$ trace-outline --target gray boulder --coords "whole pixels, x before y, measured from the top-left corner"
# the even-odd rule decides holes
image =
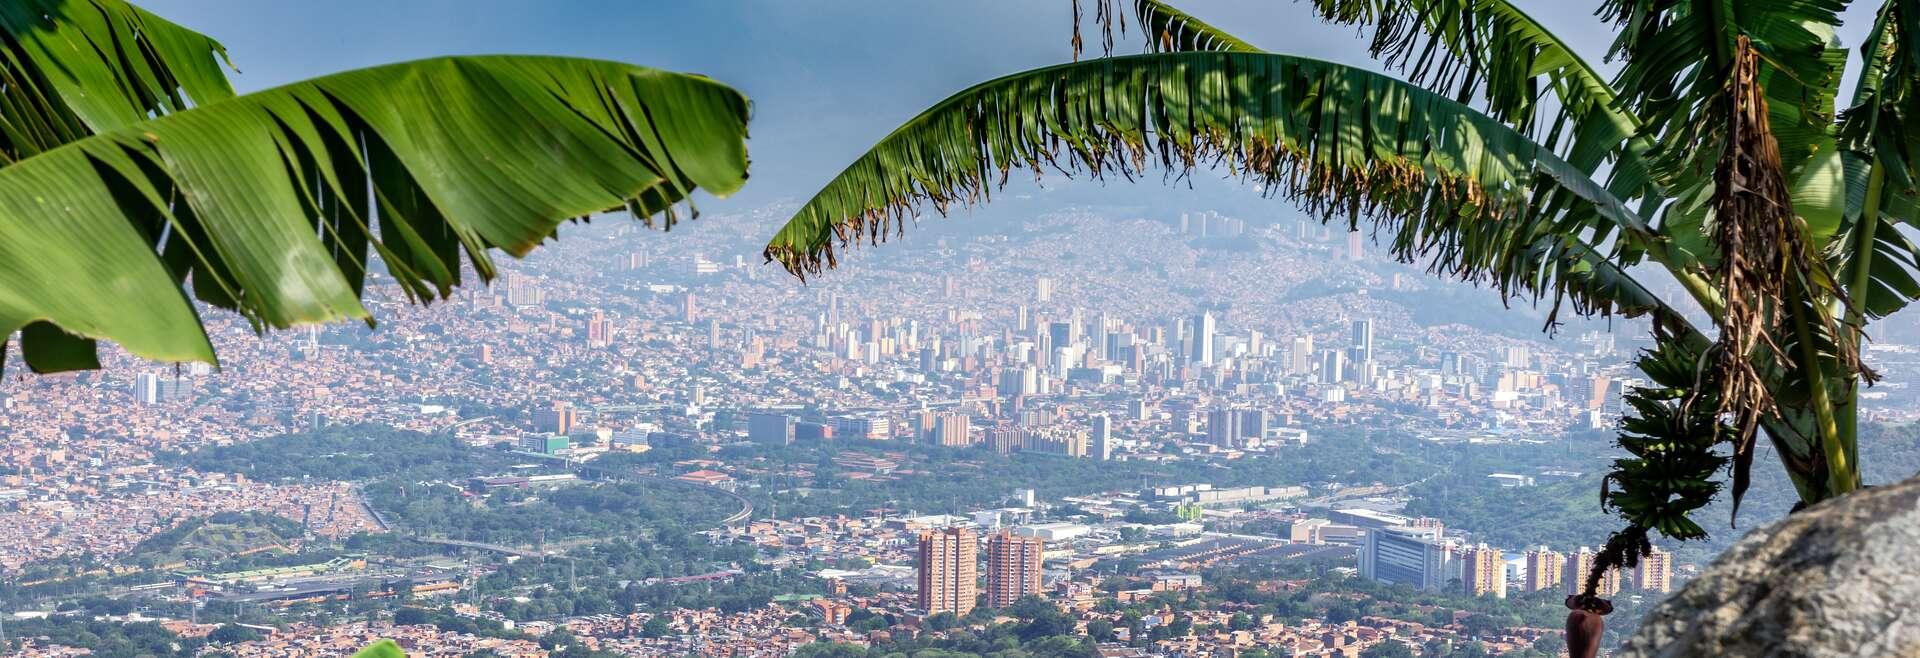
[[[1659,658],[1702,656],[1920,657],[1920,476],[1894,485],[1872,488],[1809,508],[1749,534],[1717,559],[1703,574],[1655,608],[1616,656]]]

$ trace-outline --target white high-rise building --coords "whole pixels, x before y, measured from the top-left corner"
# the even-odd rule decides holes
[[[1214,340],[1216,330],[1214,317],[1208,312],[1204,312],[1195,317],[1194,328],[1192,360],[1201,366],[1213,366]]]
[[[1113,452],[1113,442],[1110,418],[1105,413],[1092,416],[1092,435],[1089,450],[1089,456],[1098,460],[1110,460]]]

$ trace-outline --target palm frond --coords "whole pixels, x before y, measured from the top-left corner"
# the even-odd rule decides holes
[[[802,277],[835,265],[839,248],[902,231],[924,201],[943,212],[953,204],[981,203],[1016,169],[1134,178],[1154,163],[1181,175],[1200,165],[1221,165],[1324,218],[1373,223],[1389,234],[1392,252],[1406,260],[1431,258],[1437,272],[1493,284],[1503,292],[1563,295],[1581,315],[1613,313],[1617,300],[1567,294],[1567,279],[1552,267],[1556,237],[1597,245],[1632,243],[1647,230],[1619,200],[1542,146],[1470,107],[1387,76],[1329,62],[1283,55],[1236,53],[1172,53],[1101,59],[1040,69],[990,81],[955,95],[902,126],[832,180],[773,237],[764,254]]]
[[[25,359],[36,371],[92,367],[95,339],[113,340],[140,356],[172,361],[215,358],[183,283],[203,302],[239,312],[259,330],[369,316],[359,300],[374,253],[411,300],[426,301],[445,295],[461,281],[462,251],[483,280],[493,276],[491,248],[522,256],[552,234],[560,221],[623,206],[644,219],[663,212],[671,225],[674,205],[698,187],[724,196],[745,182],[747,102],[739,93],[705,78],[606,62],[544,57],[462,57],[425,60],[346,72],[206,105],[84,139],[0,169],[0,336],[22,328]]]
[[[1480,98],[1488,114],[1530,134],[1546,133],[1543,141],[1584,171],[1593,172],[1611,158],[1616,193],[1639,196],[1649,182],[1640,154],[1648,145],[1631,141],[1641,127],[1638,117],[1617,107],[1615,93],[1606,78],[1569,45],[1527,13],[1506,0],[1309,0],[1318,14],[1327,22],[1371,28],[1370,52],[1386,64],[1404,71],[1412,82],[1432,87],[1461,101]],[[1540,102],[1550,96],[1556,103]]]
[[[1831,149],[1833,106],[1846,56],[1832,34],[1845,0],[1605,0],[1600,13],[1623,27],[1610,55],[1626,61],[1616,84],[1623,105],[1647,122],[1641,133],[1666,146],[1655,156],[1662,161],[1657,173],[1675,190],[1709,177],[1724,137],[1719,99],[1728,92],[1728,80],[1735,70],[1739,38],[1747,37],[1760,60],[1757,82],[1763,92],[1788,180],[1794,180],[1822,149]]]
[[[1095,20],[1101,25],[1103,44],[1106,54],[1111,55],[1116,28],[1124,35],[1127,29],[1125,3],[1132,3],[1131,13],[1142,34],[1149,52],[1180,52],[1203,51],[1238,52],[1264,52],[1249,43],[1217,27],[1159,0],[1088,0],[1095,4]],[[1073,40],[1077,57],[1082,42],[1079,27],[1082,15],[1081,0],[1074,0],[1075,32]]]
[[[1842,112],[1838,138],[1844,160],[1845,187],[1847,196],[1844,248],[1832,250],[1832,271],[1848,273],[1848,294],[1859,317],[1876,319],[1890,315],[1920,296],[1919,264],[1914,245],[1891,223],[1920,227],[1920,128],[1907,126],[1910,117],[1920,116],[1920,0],[1888,0],[1877,14],[1876,21],[1861,49],[1863,66],[1848,108]]]
[[[10,163],[92,134],[234,96],[219,63],[226,53],[219,43],[120,0],[15,0],[0,4],[0,30],[5,36],[0,55],[0,156]]]

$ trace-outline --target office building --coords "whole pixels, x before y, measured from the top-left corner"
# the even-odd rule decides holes
[[[929,616],[944,612],[965,616],[974,608],[976,600],[978,560],[977,538],[971,529],[954,527],[920,533],[918,549],[918,585],[919,607]]]
[[[558,436],[546,434],[523,437],[521,447],[523,451],[547,455],[554,455],[565,451],[571,447],[571,442],[568,436]]]
[[[1194,330],[1192,346],[1191,362],[1204,366],[1212,366],[1214,362],[1214,339],[1216,330],[1214,318],[1210,312],[1204,312],[1194,318]]]
[[[143,404],[158,404],[183,399],[191,395],[193,388],[193,380],[175,375],[168,376],[152,373],[139,373],[135,378],[131,392],[137,401]]]
[[[1673,555],[1669,552],[1655,547],[1648,553],[1642,556],[1634,571],[1634,585],[1639,591],[1666,593],[1671,592],[1671,579],[1673,567]]]
[[[1362,576],[1387,584],[1405,584],[1424,591],[1435,591],[1446,585],[1458,569],[1452,551],[1438,541],[1433,530],[1398,527],[1367,529],[1365,542],[1359,556],[1359,571]]]
[[[1462,557],[1462,580],[1464,592],[1471,596],[1491,595],[1497,598],[1506,598],[1506,565],[1502,551],[1496,548],[1490,548],[1485,543],[1464,549]]]
[[[1288,362],[1287,373],[1304,376],[1311,373],[1314,354],[1314,347],[1311,335],[1294,338],[1288,350]]]
[[[1367,319],[1352,321],[1352,357],[1356,364],[1366,364],[1373,360],[1374,329],[1372,320]]]
[[[988,540],[987,605],[993,608],[1005,608],[1024,596],[1039,594],[1041,590],[1043,557],[1045,541],[1038,537],[1019,537],[1003,532]]]
[[[1091,458],[1099,460],[1111,460],[1113,452],[1113,438],[1110,418],[1104,414],[1099,414],[1092,417],[1092,434],[1088,454]]]
[[[1330,384],[1342,382],[1345,378],[1345,354],[1341,351],[1329,349],[1323,352],[1320,371],[1320,382]]]
[[[793,417],[779,413],[753,413],[748,416],[748,439],[753,442],[774,445],[786,445],[792,443],[795,437],[796,422]]]
[[[1565,556],[1543,545],[1530,549],[1524,554],[1526,574],[1522,589],[1526,592],[1540,591],[1558,586],[1561,582],[1566,561]]]

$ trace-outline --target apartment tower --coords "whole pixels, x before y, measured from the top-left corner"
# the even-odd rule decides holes
[[[919,605],[929,616],[943,612],[951,612],[961,617],[967,614],[976,606],[978,542],[974,532],[966,528],[947,528],[919,533],[918,564]]]
[[[1020,537],[1003,532],[994,536],[988,541],[987,604],[993,608],[1005,608],[1026,595],[1039,594],[1041,590],[1044,541],[1037,537]]]

